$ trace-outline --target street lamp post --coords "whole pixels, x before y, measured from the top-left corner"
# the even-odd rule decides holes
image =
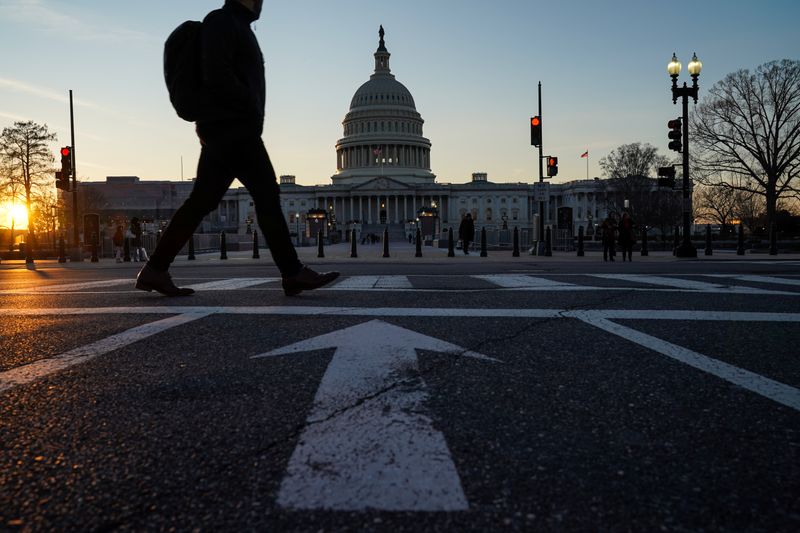
[[[692,87],[688,87],[685,81],[682,87],[678,87],[678,79],[682,66],[676,55],[674,53],[672,59],[668,65],[667,70],[672,80],[672,88],[673,104],[677,104],[678,98],[682,98],[682,115],[683,137],[682,149],[683,161],[683,200],[682,204],[683,222],[683,241],[676,251],[676,257],[697,257],[697,251],[691,242],[691,212],[692,202],[690,186],[689,163],[689,135],[688,112],[688,101],[690,97],[697,103],[699,88],[697,81],[703,65],[695,53],[687,68],[692,79]]]

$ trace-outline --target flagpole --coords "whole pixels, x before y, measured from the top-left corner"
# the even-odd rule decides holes
[[[589,177],[589,160],[588,149],[587,152],[587,163],[586,178],[588,181]]]

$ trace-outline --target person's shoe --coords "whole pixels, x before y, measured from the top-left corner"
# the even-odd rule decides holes
[[[135,288],[149,292],[156,291],[166,296],[174,297],[194,294],[194,290],[190,288],[179,288],[173,282],[169,273],[157,271],[147,264],[139,272],[136,282]]]
[[[333,281],[339,277],[339,272],[317,273],[308,267],[304,267],[297,275],[282,279],[282,286],[286,296],[293,296],[297,295],[304,290],[313,290],[321,287]]]

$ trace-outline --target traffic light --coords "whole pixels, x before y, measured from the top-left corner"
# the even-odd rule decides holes
[[[677,118],[668,122],[669,131],[668,135],[670,142],[668,146],[671,151],[682,152],[682,118]]]
[[[70,181],[72,165],[72,148],[68,146],[66,147],[62,147],[60,151],[61,155],[61,171],[56,171],[56,188],[64,191],[69,192],[70,188]]]
[[[675,185],[675,174],[676,174],[674,166],[670,166],[666,167],[659,167],[658,173],[659,179],[658,177],[657,183],[658,187],[662,187],[667,188],[674,189]]]
[[[531,117],[530,123],[531,127],[531,145],[538,147],[542,144],[542,131],[541,120],[539,116]]]
[[[548,157],[547,164],[547,173],[548,177],[555,177],[558,173],[558,157]]]

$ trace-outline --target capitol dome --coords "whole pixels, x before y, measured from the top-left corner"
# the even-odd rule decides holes
[[[358,184],[367,182],[378,177],[390,177],[405,183],[434,183],[435,177],[430,170],[430,156],[431,142],[423,136],[424,121],[416,109],[414,99],[410,92],[391,72],[389,64],[390,55],[385,45],[383,28],[381,25],[379,47],[375,54],[375,70],[368,81],[361,85],[352,98],[349,111],[343,121],[344,135],[336,144],[337,160],[337,174],[332,177],[333,184]]]

